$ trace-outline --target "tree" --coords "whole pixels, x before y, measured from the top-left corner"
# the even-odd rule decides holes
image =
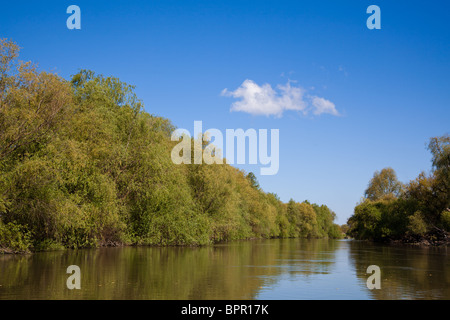
[[[402,189],[402,185],[397,179],[396,173],[393,169],[388,167],[374,173],[373,178],[370,180],[369,185],[365,192],[365,197],[370,200],[375,201],[384,198],[397,198],[400,196]]]
[[[433,170],[433,174],[435,178],[436,182],[434,190],[437,195],[437,197],[441,198],[443,202],[443,206],[442,210],[449,210],[450,206],[450,135],[448,134],[439,137],[435,137],[431,138],[429,143],[428,148],[431,152],[433,156],[432,160]]]
[[[429,142],[428,147],[432,154],[432,172],[428,175],[421,173],[419,177],[409,183],[406,188],[405,193],[405,197],[415,202],[417,210],[421,211],[421,216],[425,223],[434,229],[441,228],[449,229],[446,221],[448,213],[450,209],[450,137],[448,134],[443,136],[431,138]]]
[[[344,225],[340,225],[340,230],[341,228],[342,233],[347,234],[348,230],[349,230],[349,226],[346,224],[342,224]]]
[[[259,183],[254,173],[253,172],[249,172],[247,175],[247,179],[249,180],[252,187],[256,189],[259,189],[260,187]]]
[[[36,66],[28,62],[16,61],[19,54],[19,48],[14,42],[4,39],[0,39],[0,157],[0,161],[15,153],[23,154],[36,149],[42,141],[47,139],[66,109],[71,105],[71,94],[69,84],[54,74],[43,72],[38,72]]]
[[[440,137],[432,137],[429,142],[428,147],[433,156],[432,162],[433,168],[437,171],[441,171],[448,175],[450,172],[450,134],[446,134]]]

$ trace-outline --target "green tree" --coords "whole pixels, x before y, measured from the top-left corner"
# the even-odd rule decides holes
[[[433,175],[435,182],[433,185],[434,199],[438,204],[438,212],[441,222],[445,220],[446,212],[450,211],[450,135],[448,134],[439,137],[435,137],[431,138],[428,147],[432,154]]]
[[[259,183],[254,173],[253,172],[249,172],[247,175],[247,179],[249,180],[252,187],[258,189],[260,188],[260,187]]]
[[[36,66],[28,62],[24,62],[17,60],[19,53],[19,47],[13,42],[0,38],[0,160],[14,160],[23,155],[37,150],[44,142],[49,140],[58,122],[71,104],[71,91],[68,83],[54,74],[43,72],[38,72]]]
[[[391,168],[385,168],[380,171],[376,171],[373,176],[369,183],[368,187],[365,192],[365,197],[370,200],[378,200],[382,198],[391,197],[397,198],[400,196],[402,189],[402,185],[397,179],[395,171]]]

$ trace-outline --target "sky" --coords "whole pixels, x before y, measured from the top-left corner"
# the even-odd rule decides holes
[[[241,169],[255,173],[263,190],[276,193],[282,200],[308,201],[326,205],[337,214],[337,223],[344,224],[353,213],[375,171],[392,166],[401,182],[407,182],[417,177],[421,171],[431,171],[431,154],[426,148],[429,138],[449,133],[450,113],[450,1],[386,1],[382,0],[316,1],[248,1],[195,1],[191,0],[111,1],[3,1],[0,12],[0,38],[11,38],[22,48],[20,59],[37,63],[41,70],[52,71],[67,79],[82,69],[89,69],[106,76],[114,76],[125,82],[136,86],[135,91],[149,113],[170,119],[175,126],[194,132],[194,121],[202,121],[204,129],[279,129],[279,169],[276,175],[260,175],[260,165],[235,165]],[[77,5],[81,11],[81,29],[68,30],[66,22],[70,15],[66,11],[70,5]],[[381,29],[369,29],[365,23],[371,15],[365,11],[371,4],[380,7]]]

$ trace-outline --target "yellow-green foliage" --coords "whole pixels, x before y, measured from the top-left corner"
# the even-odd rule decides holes
[[[318,237],[339,236],[333,223],[334,215],[328,208],[307,203],[283,204],[275,194],[268,194],[261,190],[253,173],[247,174],[229,165],[174,165],[169,155],[175,143],[169,138],[175,127],[166,119],[148,114],[130,86],[112,77],[104,77],[83,69],[68,82],[52,74],[38,72],[31,64],[17,62],[18,48],[14,43],[2,40],[0,46],[0,197],[1,247],[23,252],[32,247],[38,250],[62,246],[70,248],[92,247],[117,243],[161,245],[202,245],[222,241],[238,239],[280,237]]]
[[[0,253],[25,253],[30,251],[32,245],[31,240],[31,233],[24,227],[13,222],[10,222],[4,225],[0,220]]]
[[[409,219],[409,223],[408,228],[409,230],[412,234],[421,235],[425,234],[427,231],[427,226],[422,215],[420,211],[417,211],[412,215],[408,217]]]
[[[441,213],[441,221],[443,225],[443,226],[446,230],[450,232],[450,209],[447,209]]]

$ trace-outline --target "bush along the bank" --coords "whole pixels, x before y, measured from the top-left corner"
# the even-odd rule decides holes
[[[229,165],[175,165],[170,156],[175,143],[170,138],[175,127],[168,120],[145,112],[142,104],[130,86],[113,77],[105,77],[84,69],[67,81],[54,74],[38,71],[34,64],[18,61],[18,46],[10,41],[0,39],[0,247],[2,252],[23,252],[59,248],[85,248],[106,245],[136,244],[157,245],[204,245],[222,241],[256,238],[291,237],[341,237],[340,229],[333,221],[336,215],[325,206],[292,201],[284,203],[274,194],[263,192],[252,173],[246,173]]]

